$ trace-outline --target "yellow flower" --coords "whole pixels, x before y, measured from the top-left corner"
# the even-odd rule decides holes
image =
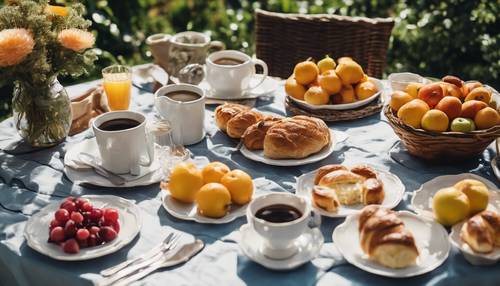
[[[31,34],[28,30],[15,28],[16,29],[7,29],[0,31],[0,67],[5,67],[15,65],[23,61],[27,55],[31,53],[35,45],[35,42]]]
[[[65,29],[60,32],[58,36],[58,40],[63,47],[70,49],[76,52],[83,51],[81,50],[87,49],[93,46],[95,39],[93,35],[89,32],[78,29]]]
[[[45,12],[50,14],[59,16],[64,17],[68,15],[69,11],[67,7],[50,5],[47,5]]]

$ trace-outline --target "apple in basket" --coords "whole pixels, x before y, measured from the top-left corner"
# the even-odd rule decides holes
[[[79,252],[81,248],[91,247],[103,244],[111,241],[115,239],[120,231],[119,214],[117,210],[112,208],[100,208],[94,207],[88,199],[82,198],[67,197],[61,204],[59,208],[54,214],[54,219],[50,222],[49,229],[49,243],[55,243],[61,245],[64,252],[73,254]]]

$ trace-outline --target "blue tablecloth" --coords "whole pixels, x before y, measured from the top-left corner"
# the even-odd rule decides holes
[[[456,249],[452,249],[449,257],[443,265],[428,274],[402,280],[386,278],[368,273],[347,264],[334,266],[325,253],[318,259],[290,272],[271,271],[251,261],[239,252],[236,242],[239,227],[246,222],[245,217],[224,225],[206,225],[178,220],[167,214],[161,205],[159,185],[154,185],[126,190],[116,190],[74,185],[63,173],[63,160],[65,152],[74,144],[91,135],[90,131],[84,132],[53,148],[31,153],[14,156],[0,150],[0,285],[90,285],[100,279],[99,271],[142,253],[161,241],[167,232],[173,228],[192,234],[204,240],[208,245],[200,254],[186,264],[176,268],[157,272],[135,284],[140,285],[363,285],[470,285],[498,285],[500,278],[500,266],[479,267],[470,265]],[[439,165],[426,163],[408,155],[383,116],[379,114],[356,121],[330,124],[331,128],[347,132],[350,138],[328,158],[318,163],[297,167],[274,167],[251,161],[233,149],[238,143],[218,131],[213,123],[213,107],[207,107],[207,138],[200,143],[188,148],[196,155],[224,162],[232,168],[239,168],[249,173],[255,178],[262,177],[268,180],[266,188],[271,190],[294,192],[295,177],[329,163],[341,163],[345,164],[366,163],[388,170],[400,177],[406,187],[405,200],[399,204],[398,209],[405,209],[409,203],[409,195],[423,183],[439,175],[469,172],[477,174],[498,183],[488,163],[495,154],[491,147],[477,160],[459,164]],[[143,225],[139,235],[133,242],[114,254],[88,261],[70,263],[53,260],[34,251],[28,247],[23,237],[24,224],[30,216],[49,203],[70,195],[80,195],[85,194],[112,194],[135,200],[142,211]],[[151,116],[153,111],[153,95],[135,89],[131,109]],[[272,101],[258,100],[257,105],[259,109],[285,115],[281,85]],[[11,118],[0,123],[0,149],[4,148],[18,138]],[[327,242],[331,242],[332,230],[344,220],[324,218],[321,229]],[[95,82],[70,87],[68,91],[79,93],[96,83]]]

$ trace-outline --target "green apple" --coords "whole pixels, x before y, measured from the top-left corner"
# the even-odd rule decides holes
[[[473,120],[468,118],[463,118],[459,117],[457,118],[456,118],[452,121],[450,129],[453,131],[460,132],[468,132],[473,131],[476,129],[475,124]]]

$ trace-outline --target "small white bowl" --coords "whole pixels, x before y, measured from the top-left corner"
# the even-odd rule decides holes
[[[409,83],[415,82],[417,83],[421,83],[425,84],[429,82],[427,79],[417,74],[406,72],[402,72],[404,73],[393,73],[389,75],[388,79],[391,85],[393,91],[404,91]]]
[[[451,243],[461,251],[465,259],[470,263],[474,265],[492,265],[497,263],[500,259],[500,248],[496,247],[494,251],[491,253],[486,254],[474,252],[467,243],[462,240],[460,236],[460,231],[465,221],[457,224],[453,226],[451,232],[449,236]]]

